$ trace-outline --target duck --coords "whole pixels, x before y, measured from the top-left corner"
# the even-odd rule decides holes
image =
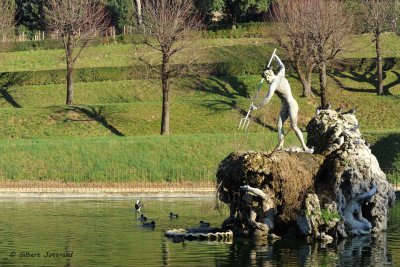
[[[139,218],[140,221],[145,222],[147,221],[147,217],[142,214],[141,215]]]
[[[142,204],[140,200],[137,200],[135,204],[135,208],[136,212],[140,212],[141,210]]]
[[[155,222],[153,221],[149,222],[147,222],[143,223],[143,227],[150,228],[155,228]]]
[[[204,221],[200,221],[200,227],[210,227],[210,223]]]
[[[170,218],[178,218],[178,214],[173,214],[175,213],[170,212],[170,216],[169,214]]]

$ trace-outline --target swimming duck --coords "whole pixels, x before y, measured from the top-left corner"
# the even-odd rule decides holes
[[[173,214],[175,213],[170,212],[170,218],[178,218],[178,214]]]
[[[156,222],[153,221],[149,222],[143,223],[143,227],[150,228],[155,228],[155,223]]]
[[[210,227],[210,223],[202,221],[200,221],[200,227]]]
[[[135,204],[135,208],[136,212],[140,212],[141,210],[142,204],[140,200],[137,200]]]
[[[145,222],[147,221],[147,217],[145,217],[142,213],[141,216],[139,218],[140,221]]]

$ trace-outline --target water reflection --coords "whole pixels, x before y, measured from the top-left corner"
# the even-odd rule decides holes
[[[228,214],[220,214],[212,209],[212,200],[147,200],[144,213],[149,219],[156,221],[156,229],[144,229],[132,209],[132,200],[116,201],[55,201],[22,202],[16,201],[0,202],[0,266],[192,266],[225,266],[230,267],[241,266],[375,266],[400,265],[400,226],[400,202],[396,203],[392,209],[387,232],[376,235],[352,238],[342,240],[336,244],[323,245],[319,243],[309,244],[300,240],[254,241],[247,239],[236,238],[230,243],[187,241],[173,240],[163,236],[164,230],[197,226],[200,220],[210,221],[213,227],[221,223]],[[74,255],[70,258],[26,258],[10,257],[10,252],[27,251],[45,253],[50,250],[61,252],[73,251]],[[172,211],[179,213],[179,219],[170,220],[168,214]]]
[[[230,246],[226,262],[222,265],[214,265],[217,266],[297,266],[386,266],[394,264],[391,253],[388,249],[387,235],[384,233],[379,235],[360,237],[343,240],[336,244],[332,244],[328,246],[318,243],[308,244],[299,240],[280,240],[272,243],[263,241],[255,242],[244,239],[236,239],[234,243]]]
[[[338,244],[338,251],[339,265],[342,264],[350,263],[354,266],[386,266],[392,264],[392,259],[391,254],[388,249],[387,233],[382,233],[377,235],[369,236],[363,236],[357,237],[343,241]]]

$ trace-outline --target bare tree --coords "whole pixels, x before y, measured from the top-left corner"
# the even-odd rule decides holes
[[[160,52],[161,56],[160,68],[156,67],[142,57],[138,58],[153,70],[159,73],[162,86],[162,110],[161,135],[169,134],[170,130],[170,98],[169,96],[171,77],[179,76],[188,71],[189,67],[195,62],[195,51],[191,53],[185,64],[172,64],[171,59],[179,53],[187,49],[193,45],[193,38],[196,33],[194,31],[201,29],[201,19],[195,12],[192,0],[148,0],[142,7],[143,21],[143,25],[149,38],[144,42],[147,46]]]
[[[313,15],[314,21],[310,20],[310,41],[314,50],[314,56],[319,69],[319,78],[320,88],[321,106],[326,107],[328,103],[327,96],[327,64],[336,58],[336,57],[342,50],[352,30],[352,23],[348,14],[344,3],[339,0],[307,0],[311,4],[307,6],[314,10]]]
[[[373,37],[372,41],[375,43],[375,47],[377,68],[377,74],[378,78],[376,86],[376,90],[378,95],[382,95],[389,94],[388,90],[384,91],[383,80],[383,63],[382,54],[381,37],[382,33],[389,31],[395,31],[397,27],[398,16],[400,5],[400,0],[363,0],[362,3],[364,18],[365,24],[366,22],[367,31],[371,33]]]
[[[0,10],[2,14],[1,13],[0,20],[0,32],[1,36],[0,37],[2,42],[6,42],[10,40],[10,36],[12,35],[12,31],[14,27],[15,23],[15,10],[16,10],[15,6],[15,2],[12,0],[0,0]]]
[[[278,16],[283,16],[282,20],[288,20],[292,26],[281,26],[286,28],[282,34],[288,33],[287,36],[288,41],[281,42],[291,42],[287,46],[291,51],[289,55],[297,58],[300,64],[305,64],[304,67],[308,76],[308,83],[310,80],[310,70],[315,63],[319,70],[319,75],[321,106],[326,107],[328,103],[327,94],[327,64],[334,60],[342,50],[349,34],[352,29],[352,24],[343,1],[337,0],[282,0],[281,5],[283,14]],[[296,18],[287,18],[284,14],[290,16],[291,11]],[[299,24],[299,29],[296,31],[294,23]]]
[[[73,105],[73,75],[76,62],[82,51],[89,43],[92,39],[105,31],[109,25],[109,16],[103,4],[99,2],[90,0],[48,0],[45,10],[45,19],[47,27],[50,31],[57,32],[59,36],[61,36],[64,46],[67,71],[67,90],[66,105]]]
[[[295,71],[297,72],[303,87],[302,97],[313,96],[311,84],[313,70],[316,64],[313,54],[312,44],[309,43],[308,36],[308,28],[309,18],[313,15],[308,13],[312,11],[304,5],[308,4],[303,1],[283,0],[274,5],[272,11],[272,17],[276,24],[275,38],[280,46],[285,49],[287,53],[287,57]]]

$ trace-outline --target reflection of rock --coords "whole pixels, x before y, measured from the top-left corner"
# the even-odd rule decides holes
[[[318,154],[310,154],[294,151],[275,151],[271,153],[259,152],[234,152],[221,162],[217,174],[219,199],[230,204],[230,217],[223,224],[222,229],[232,229],[234,234],[241,235],[253,234],[259,236],[264,236],[269,232],[291,235],[296,234],[317,238],[333,236],[335,238],[381,231],[387,228],[388,207],[395,200],[393,187],[387,182],[385,174],[381,170],[377,161],[361,136],[358,121],[353,113],[342,113],[331,110],[320,110],[307,126],[308,136],[308,146],[313,147]]]
[[[387,238],[385,233],[380,233],[380,234],[364,236],[358,236],[351,239],[347,239],[342,241],[338,243],[337,247],[338,259],[338,266],[345,266],[350,264],[353,266],[391,266],[392,264],[388,250]]]
[[[310,243],[302,242],[298,240],[279,240],[273,243],[261,240],[236,239],[229,247],[229,254],[226,261],[220,259],[216,265],[221,266],[304,266],[394,266],[393,256],[388,248],[388,243],[386,233],[380,233],[364,236],[359,236],[338,241],[337,244]]]

